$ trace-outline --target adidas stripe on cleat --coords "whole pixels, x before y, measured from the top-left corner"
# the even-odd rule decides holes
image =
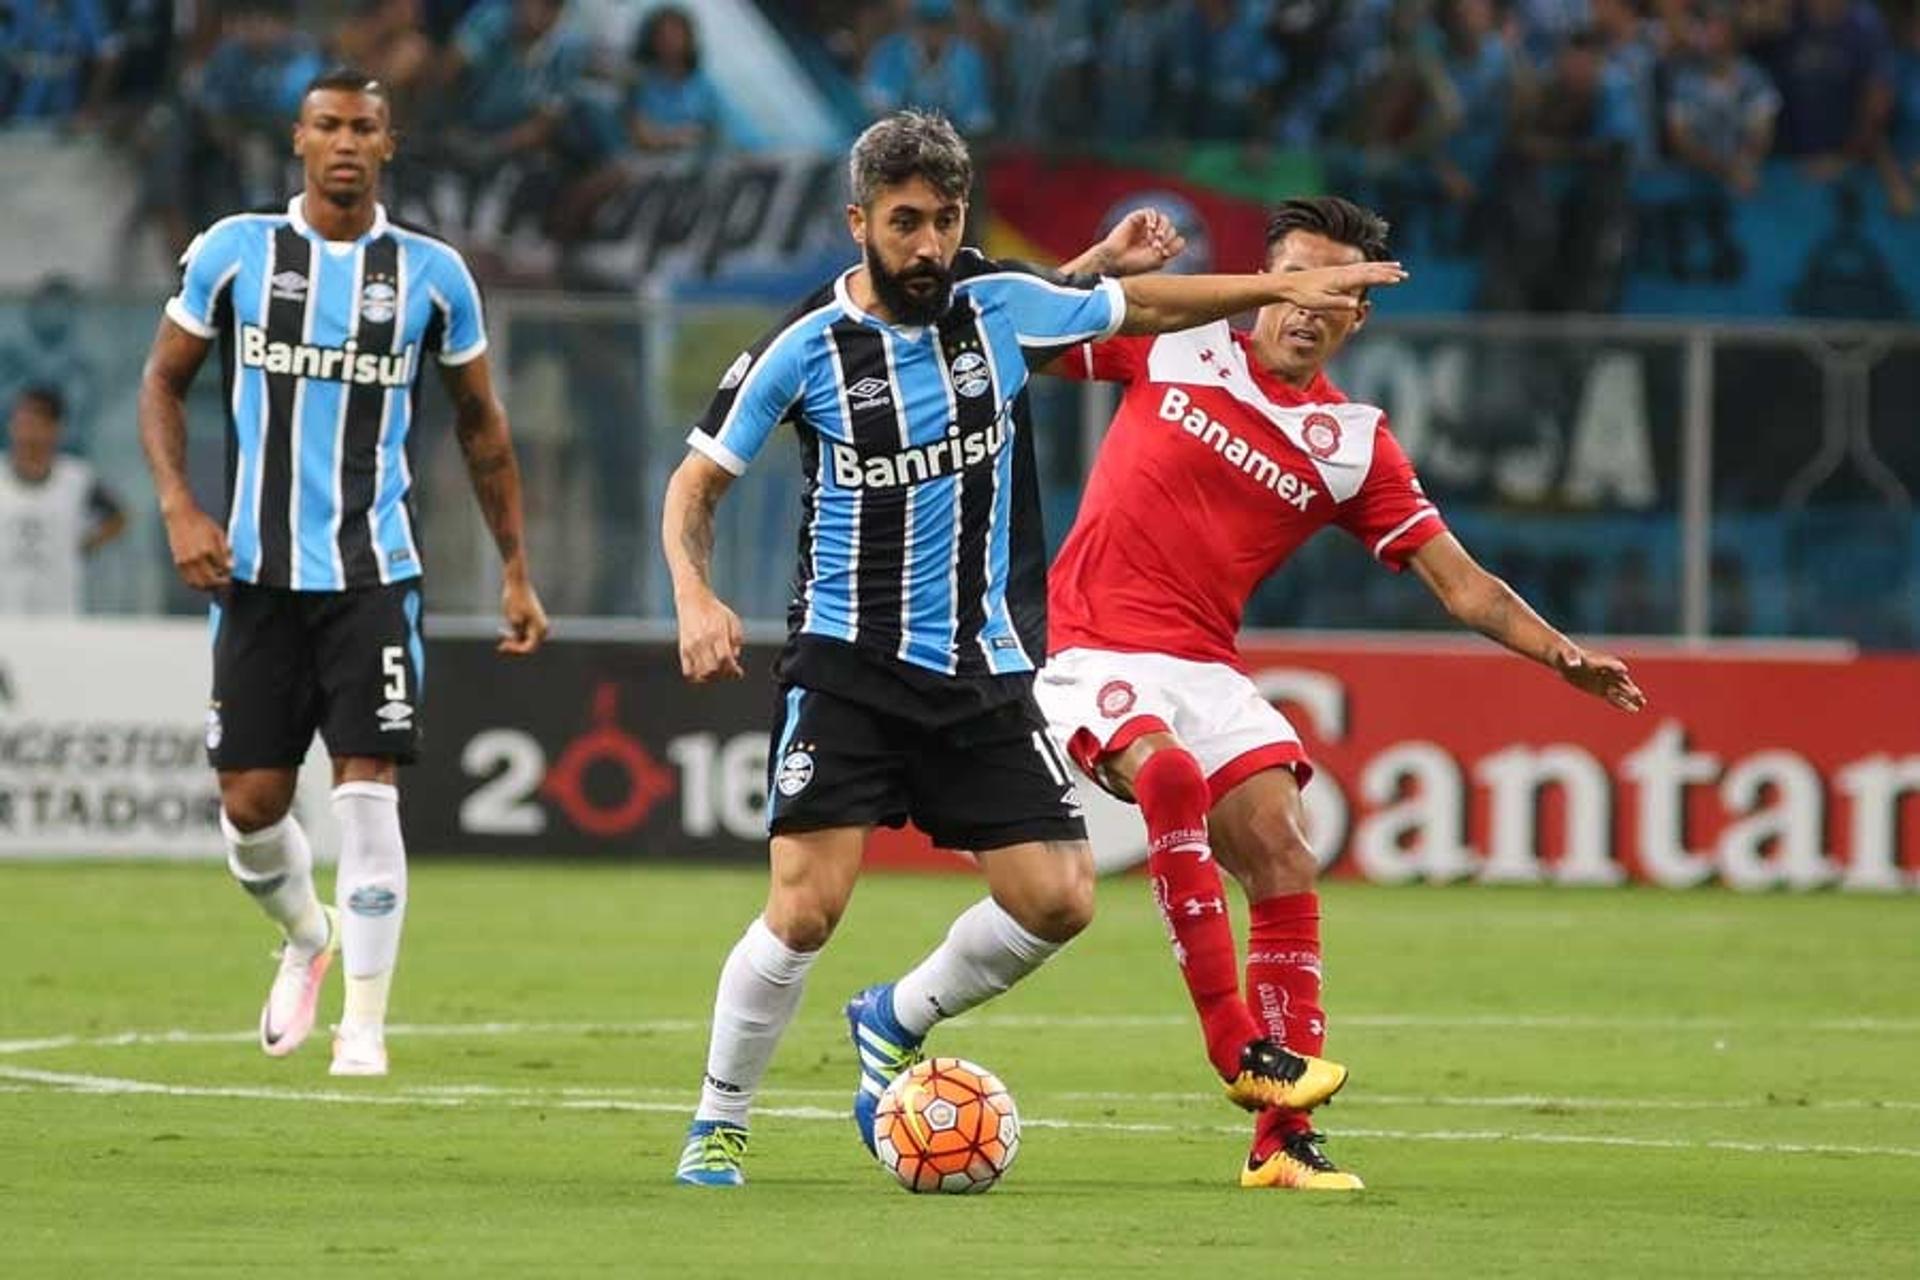
[[[1271,1106],[1304,1112],[1331,1098],[1346,1083],[1348,1072],[1346,1067],[1320,1058],[1295,1054],[1264,1038],[1250,1042],[1242,1052],[1240,1074],[1226,1085],[1227,1098],[1248,1111],[1257,1111]]]
[[[748,1135],[747,1128],[721,1121],[696,1121],[691,1124],[675,1176],[675,1182],[683,1185],[721,1187],[744,1186],[742,1167]]]
[[[872,985],[850,998],[845,1007],[850,1036],[860,1063],[860,1078],[852,1109],[860,1139],[870,1153],[875,1152],[875,1115],[879,1098],[895,1077],[922,1059],[921,1040],[908,1034],[895,1020],[892,1000],[893,984]]]
[[[1356,1191],[1364,1189],[1364,1183],[1357,1175],[1340,1169],[1318,1148],[1325,1136],[1310,1130],[1298,1130],[1287,1137],[1281,1145],[1264,1158],[1252,1155],[1240,1174],[1240,1186],[1247,1188],[1276,1188],[1329,1191]]]

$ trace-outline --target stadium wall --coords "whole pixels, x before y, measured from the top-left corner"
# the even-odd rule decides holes
[[[1330,874],[1389,883],[1476,882],[1914,891],[1920,883],[1920,657],[1861,657],[1842,646],[1628,650],[1653,706],[1641,716],[1622,715],[1483,645],[1371,637],[1299,639],[1267,635],[1247,645],[1250,675],[1297,725],[1319,771],[1307,791],[1311,838]],[[760,862],[773,644],[749,645],[750,681],[695,690],[680,681],[676,648],[665,636],[560,640],[524,663],[500,660],[487,637],[454,627],[429,643],[426,759],[405,778],[409,844],[420,855]],[[0,635],[0,856],[215,856],[217,799],[201,750],[207,731],[205,627],[193,622],[10,623]],[[1131,809],[1092,795],[1089,814],[1104,870],[1123,869],[1144,857],[1144,836]],[[965,867],[965,855],[937,850],[911,831],[881,833],[868,852],[872,865],[908,869]],[[303,780],[303,818],[327,839],[326,768],[317,751]]]

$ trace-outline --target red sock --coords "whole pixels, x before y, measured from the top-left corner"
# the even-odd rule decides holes
[[[1317,894],[1310,891],[1270,898],[1251,904],[1249,947],[1246,970],[1247,1001],[1273,1039],[1296,1053],[1319,1056],[1325,1045],[1325,1015],[1321,1003],[1322,968],[1319,930],[1320,914]],[[1264,1158],[1291,1132],[1311,1127],[1307,1113],[1268,1109],[1255,1118],[1254,1158]]]
[[[1204,773],[1190,752],[1178,748],[1156,751],[1138,773],[1132,786],[1150,832],[1148,865],[1156,898],[1202,1028],[1209,1058],[1224,1080],[1238,1076],[1242,1049],[1262,1033],[1240,992],[1236,970],[1237,955],[1218,869],[1211,857],[1204,820],[1211,799]]]

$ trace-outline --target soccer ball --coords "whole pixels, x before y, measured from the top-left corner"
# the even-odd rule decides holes
[[[896,1077],[881,1095],[875,1113],[875,1147],[880,1163],[910,1192],[978,1193],[990,1189],[1013,1163],[1019,1149],[1020,1123],[1014,1100],[1004,1084],[991,1072],[962,1058],[938,1057],[920,1062]]]

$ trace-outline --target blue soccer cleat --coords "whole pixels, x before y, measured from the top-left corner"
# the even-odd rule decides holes
[[[915,1037],[902,1028],[894,1016],[893,983],[874,985],[854,995],[845,1006],[849,1030],[860,1064],[860,1080],[854,1099],[853,1113],[860,1139],[871,1154],[875,1151],[875,1113],[880,1096],[895,1077],[922,1059],[921,1037]]]
[[[748,1136],[746,1128],[726,1122],[696,1120],[691,1125],[675,1176],[676,1183],[693,1186],[734,1187],[745,1185],[741,1167]]]

